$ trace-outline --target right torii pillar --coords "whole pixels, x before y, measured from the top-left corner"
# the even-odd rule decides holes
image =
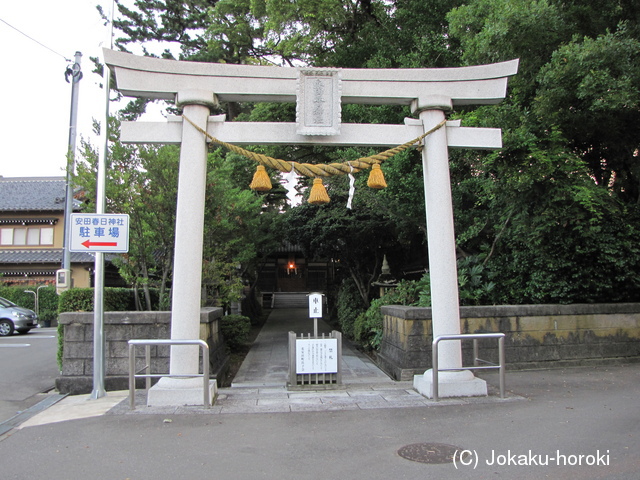
[[[429,260],[433,337],[460,334],[460,320],[456,252],[448,149],[447,128],[440,128],[425,138],[422,153]],[[439,372],[438,391],[440,397],[478,396],[487,395],[487,387],[485,381],[474,376],[470,370]],[[445,112],[452,109],[452,102],[450,98],[438,95],[417,99],[412,104],[413,113],[418,113],[426,132],[445,119]],[[462,354],[460,341],[446,341],[439,345],[438,365],[440,369],[460,369],[462,365]],[[431,368],[422,375],[414,375],[414,388],[423,395],[433,399],[433,376]]]

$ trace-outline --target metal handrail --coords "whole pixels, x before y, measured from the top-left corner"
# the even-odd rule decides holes
[[[500,396],[503,400],[505,396],[505,366],[504,343],[505,333],[483,333],[481,334],[469,334],[443,335],[435,337],[432,344],[432,377],[433,399],[438,402],[438,373],[446,371],[475,370],[499,369],[500,389]],[[467,367],[440,369],[438,367],[438,345],[440,341],[459,340],[467,340],[473,338],[473,345],[474,367]],[[478,339],[494,338],[498,339],[498,348],[499,364],[495,364],[478,358]],[[488,365],[486,366],[477,366],[480,362]]]
[[[135,410],[135,378],[146,378],[146,390],[148,391],[151,385],[151,378],[172,377],[203,377],[203,402],[205,408],[209,408],[210,404],[209,383],[209,345],[203,340],[183,340],[161,339],[136,339],[128,341],[129,347],[129,401],[131,410]],[[151,374],[150,348],[153,345],[200,345],[202,353],[203,374]],[[137,374],[135,371],[135,347],[145,345],[145,355],[146,365],[139,371],[146,370],[147,374]]]

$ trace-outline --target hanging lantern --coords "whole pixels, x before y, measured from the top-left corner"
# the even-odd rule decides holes
[[[308,201],[310,203],[316,205],[321,204],[325,204],[330,202],[330,200],[325,187],[323,183],[321,178],[314,178],[313,186],[312,187]]]
[[[265,167],[262,165],[258,165],[253,177],[250,187],[253,190],[261,192],[268,191],[272,189],[272,185],[269,176],[266,171]]]
[[[368,185],[370,188],[379,189],[386,188],[387,186],[384,176],[383,172],[381,169],[380,164],[374,163],[371,169],[368,180]]]

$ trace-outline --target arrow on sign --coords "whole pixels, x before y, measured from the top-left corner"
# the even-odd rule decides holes
[[[86,241],[81,243],[81,245],[85,246],[86,248],[97,247],[117,247],[119,243],[115,242],[91,242],[90,240],[86,240]]]

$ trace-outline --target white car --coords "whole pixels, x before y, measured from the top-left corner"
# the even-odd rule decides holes
[[[0,336],[11,336],[15,331],[21,334],[26,334],[32,329],[38,327],[37,321],[38,319],[36,313],[29,309],[23,308],[8,300],[0,297]]]

